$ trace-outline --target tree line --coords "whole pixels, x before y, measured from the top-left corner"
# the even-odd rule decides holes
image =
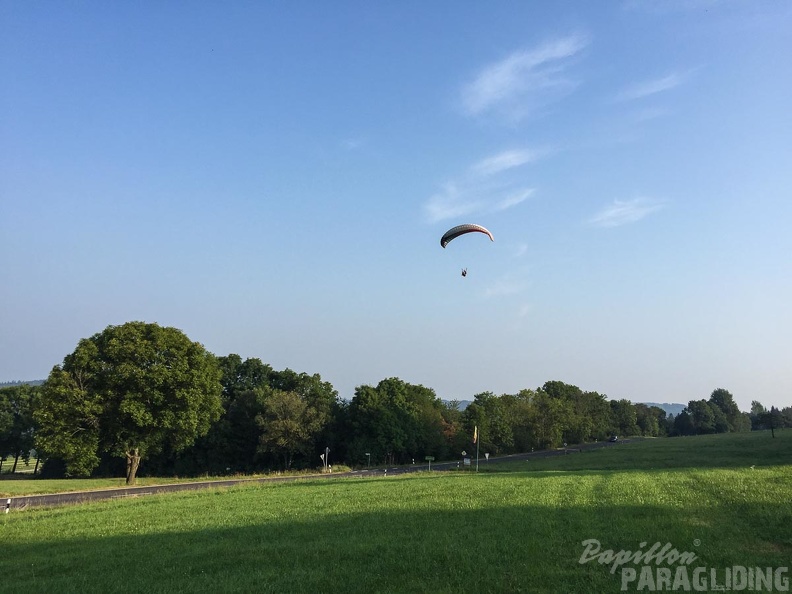
[[[549,381],[539,388],[499,395],[488,392],[478,393],[463,411],[457,401],[445,402],[430,388],[391,377],[372,385],[358,385],[351,400],[345,401],[320,375],[276,370],[256,357],[243,360],[239,355],[215,356],[177,330],[141,322],[129,322],[80,341],[76,349],[55,366],[42,386],[20,385],[0,389],[0,458],[29,459],[34,450],[44,461],[43,476],[125,475],[132,484],[139,471],[151,475],[184,475],[244,473],[317,467],[326,448],[331,448],[328,462],[349,465],[413,463],[429,457],[452,460],[471,448],[475,429],[481,451],[497,455],[552,448],[620,436],[667,436],[792,426],[792,408],[767,410],[755,401],[751,413],[741,413],[727,389],[715,389],[708,400],[691,401],[681,414],[671,417],[658,407],[618,400],[559,381]]]

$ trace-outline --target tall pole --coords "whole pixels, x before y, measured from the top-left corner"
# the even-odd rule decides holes
[[[477,448],[476,461],[476,472],[478,472],[479,462],[479,448],[481,439],[481,435],[479,433],[476,443]]]

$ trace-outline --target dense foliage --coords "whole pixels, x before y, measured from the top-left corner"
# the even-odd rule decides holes
[[[169,449],[175,453],[190,447],[198,436],[205,435],[220,416],[220,371],[216,359],[199,344],[191,341],[179,330],[141,322],[131,322],[120,326],[111,326],[88,339],[81,340],[74,352],[66,356],[62,365],[55,365],[43,387],[33,415],[37,424],[36,445],[42,453],[62,459],[69,473],[75,475],[88,474],[98,467],[102,453],[125,458],[127,482],[133,484],[141,458]]]
[[[19,384],[0,389],[0,470],[2,470],[4,458],[9,455],[13,457],[13,465],[10,472],[15,472],[20,458],[27,462],[29,461],[34,442],[34,430],[33,413],[34,401],[40,388],[34,386]]]
[[[116,473],[122,471],[112,458],[127,460],[126,477],[132,480],[143,457],[142,474],[181,475],[244,473],[296,468],[316,468],[325,462],[319,458],[329,448],[328,462],[353,465],[421,462],[428,456],[451,460],[477,448],[483,453],[508,454],[608,439],[612,436],[675,436],[792,427],[792,407],[768,410],[755,400],[750,413],[740,412],[729,391],[718,387],[708,399],[692,400],[676,418],[657,406],[618,400],[556,380],[512,394],[480,393],[462,410],[457,401],[445,402],[430,388],[391,377],[373,385],[359,385],[350,401],[340,399],[336,390],[319,376],[287,370],[277,371],[257,358],[242,359],[238,354],[216,357],[175,329],[132,321],[87,338],[53,370],[43,386],[16,385],[0,389],[0,458],[28,459],[35,446],[50,468],[62,467],[69,476]]]

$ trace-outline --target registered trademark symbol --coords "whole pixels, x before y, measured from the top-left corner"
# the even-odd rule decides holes
[[[694,545],[694,546],[698,547],[701,543],[700,539],[694,539],[693,543]]]

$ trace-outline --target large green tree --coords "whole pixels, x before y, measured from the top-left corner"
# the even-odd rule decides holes
[[[741,425],[741,414],[737,405],[734,400],[733,396],[727,389],[719,388],[713,391],[710,397],[709,402],[720,410],[725,418],[727,426],[726,431],[737,431]],[[722,426],[718,426],[718,432],[722,432]],[[716,420],[718,417],[717,412],[715,412]]]
[[[533,408],[531,423],[533,438],[533,448],[542,449],[559,447],[563,442],[563,433],[566,421],[570,415],[570,403],[562,398],[551,396],[542,389],[538,389],[532,402]]]
[[[562,423],[563,441],[569,443],[579,443],[596,439],[603,439],[607,437],[612,425],[612,413],[607,397],[596,392],[585,392],[578,387],[559,381],[548,381],[542,386],[541,391],[553,399],[562,403],[563,418]]]
[[[6,389],[0,389],[0,470],[2,470],[2,465],[5,458],[8,454],[10,450],[9,445],[9,439],[14,419]]]
[[[349,427],[352,437],[349,449],[352,460],[367,460],[366,452],[370,453],[373,461],[383,461],[391,465],[406,452],[410,423],[410,408],[406,397],[404,382],[397,378],[389,378],[381,381],[376,387],[368,385],[358,386],[347,410]]]
[[[261,428],[260,447],[261,452],[269,452],[282,457],[285,469],[291,468],[295,454],[310,455],[317,436],[329,420],[329,415],[324,411],[316,408],[297,392],[268,388],[263,399],[263,412],[255,418]]]
[[[464,415],[467,432],[471,440],[475,428],[478,427],[478,438],[480,442],[479,446],[482,451],[494,454],[500,454],[512,451],[514,444],[513,428],[509,420],[509,411],[508,402],[490,392],[483,392],[474,396],[474,400],[467,408]]]
[[[616,401],[610,401],[613,432],[617,435],[630,436],[640,434],[640,429],[637,424],[638,419],[636,410],[634,406],[629,400],[623,399]]]
[[[448,443],[444,437],[449,432],[449,424],[444,417],[448,412],[433,390],[420,385],[411,384],[394,377],[381,380],[376,387],[366,385],[358,386],[354,397],[346,409],[348,432],[352,437],[349,441],[349,455],[351,460],[363,462],[368,459],[366,453],[370,454],[373,461],[383,460],[387,463],[408,462],[414,459],[422,460],[426,455],[441,456],[448,450]]]
[[[11,472],[15,472],[20,458],[28,462],[34,445],[34,423],[32,414],[34,403],[39,387],[26,384],[22,384],[0,389],[0,468],[2,468],[2,458],[9,454],[15,458]]]
[[[269,376],[268,382],[272,393],[284,392],[296,395],[306,410],[301,415],[306,426],[302,432],[303,438],[297,441],[298,447],[294,448],[295,463],[311,466],[315,465],[315,454],[327,447],[333,448],[333,459],[341,460],[345,453],[334,425],[340,409],[340,402],[337,392],[331,383],[322,380],[321,375],[294,371],[288,368],[281,371],[273,371]],[[264,423],[263,428],[265,433],[272,433]],[[267,410],[272,411],[271,404]],[[281,401],[285,400],[281,395]]]
[[[535,408],[534,402],[536,394],[532,389],[522,389],[516,395],[505,394],[500,397],[505,408],[513,439],[513,447],[515,452],[526,452],[535,446],[534,412]]]
[[[65,460],[69,475],[87,475],[98,465],[100,453],[124,457],[127,463],[126,484],[134,484],[141,458],[164,450],[178,452],[191,445],[197,437],[205,435],[221,413],[221,374],[216,358],[200,344],[192,341],[181,330],[152,323],[131,322],[118,326],[111,326],[87,339],[82,339],[73,353],[66,356],[62,364],[54,367],[43,387],[41,397],[34,414],[39,426],[35,442],[41,451]]]
[[[696,434],[707,434],[716,432],[716,418],[714,410],[708,401],[702,399],[695,401],[690,401],[687,406],[686,410],[690,416],[692,424]]]
[[[261,429],[255,418],[263,412],[264,396],[268,389],[273,371],[272,367],[257,358],[248,358],[243,361],[238,354],[217,357],[222,373],[221,383],[223,387],[222,401],[224,411],[219,421],[213,425],[208,435],[198,441],[192,452],[196,459],[191,470],[195,472],[203,471],[224,472],[228,469],[245,472],[253,472],[258,469],[259,455],[259,442]]]
[[[666,420],[666,414],[664,410],[656,406],[651,406],[641,403],[634,403],[637,425],[640,430],[641,435],[655,437],[665,434]]]
[[[687,408],[674,418],[672,429],[672,434],[677,436],[692,435],[696,435],[696,428],[694,425],[693,418]]]
[[[271,366],[264,363],[258,358],[248,358],[243,361],[239,355],[233,353],[226,356],[221,356],[217,358],[222,373],[221,380],[223,391],[224,406],[226,406],[243,392],[269,385],[273,370]]]
[[[323,381],[318,374],[299,373],[288,369],[277,371],[257,358],[242,359],[238,354],[217,357],[221,372],[223,413],[206,436],[197,440],[194,446],[176,456],[166,450],[150,462],[161,471],[183,474],[223,473],[232,471],[249,473],[277,466],[306,467],[316,464],[315,453],[329,446],[333,448],[334,459],[341,460],[344,454],[340,430],[336,427],[341,408],[337,392],[330,383]],[[307,427],[298,429],[289,423],[296,417],[302,417]],[[299,402],[286,397],[282,393],[297,395]],[[273,394],[277,398],[270,403]]]

